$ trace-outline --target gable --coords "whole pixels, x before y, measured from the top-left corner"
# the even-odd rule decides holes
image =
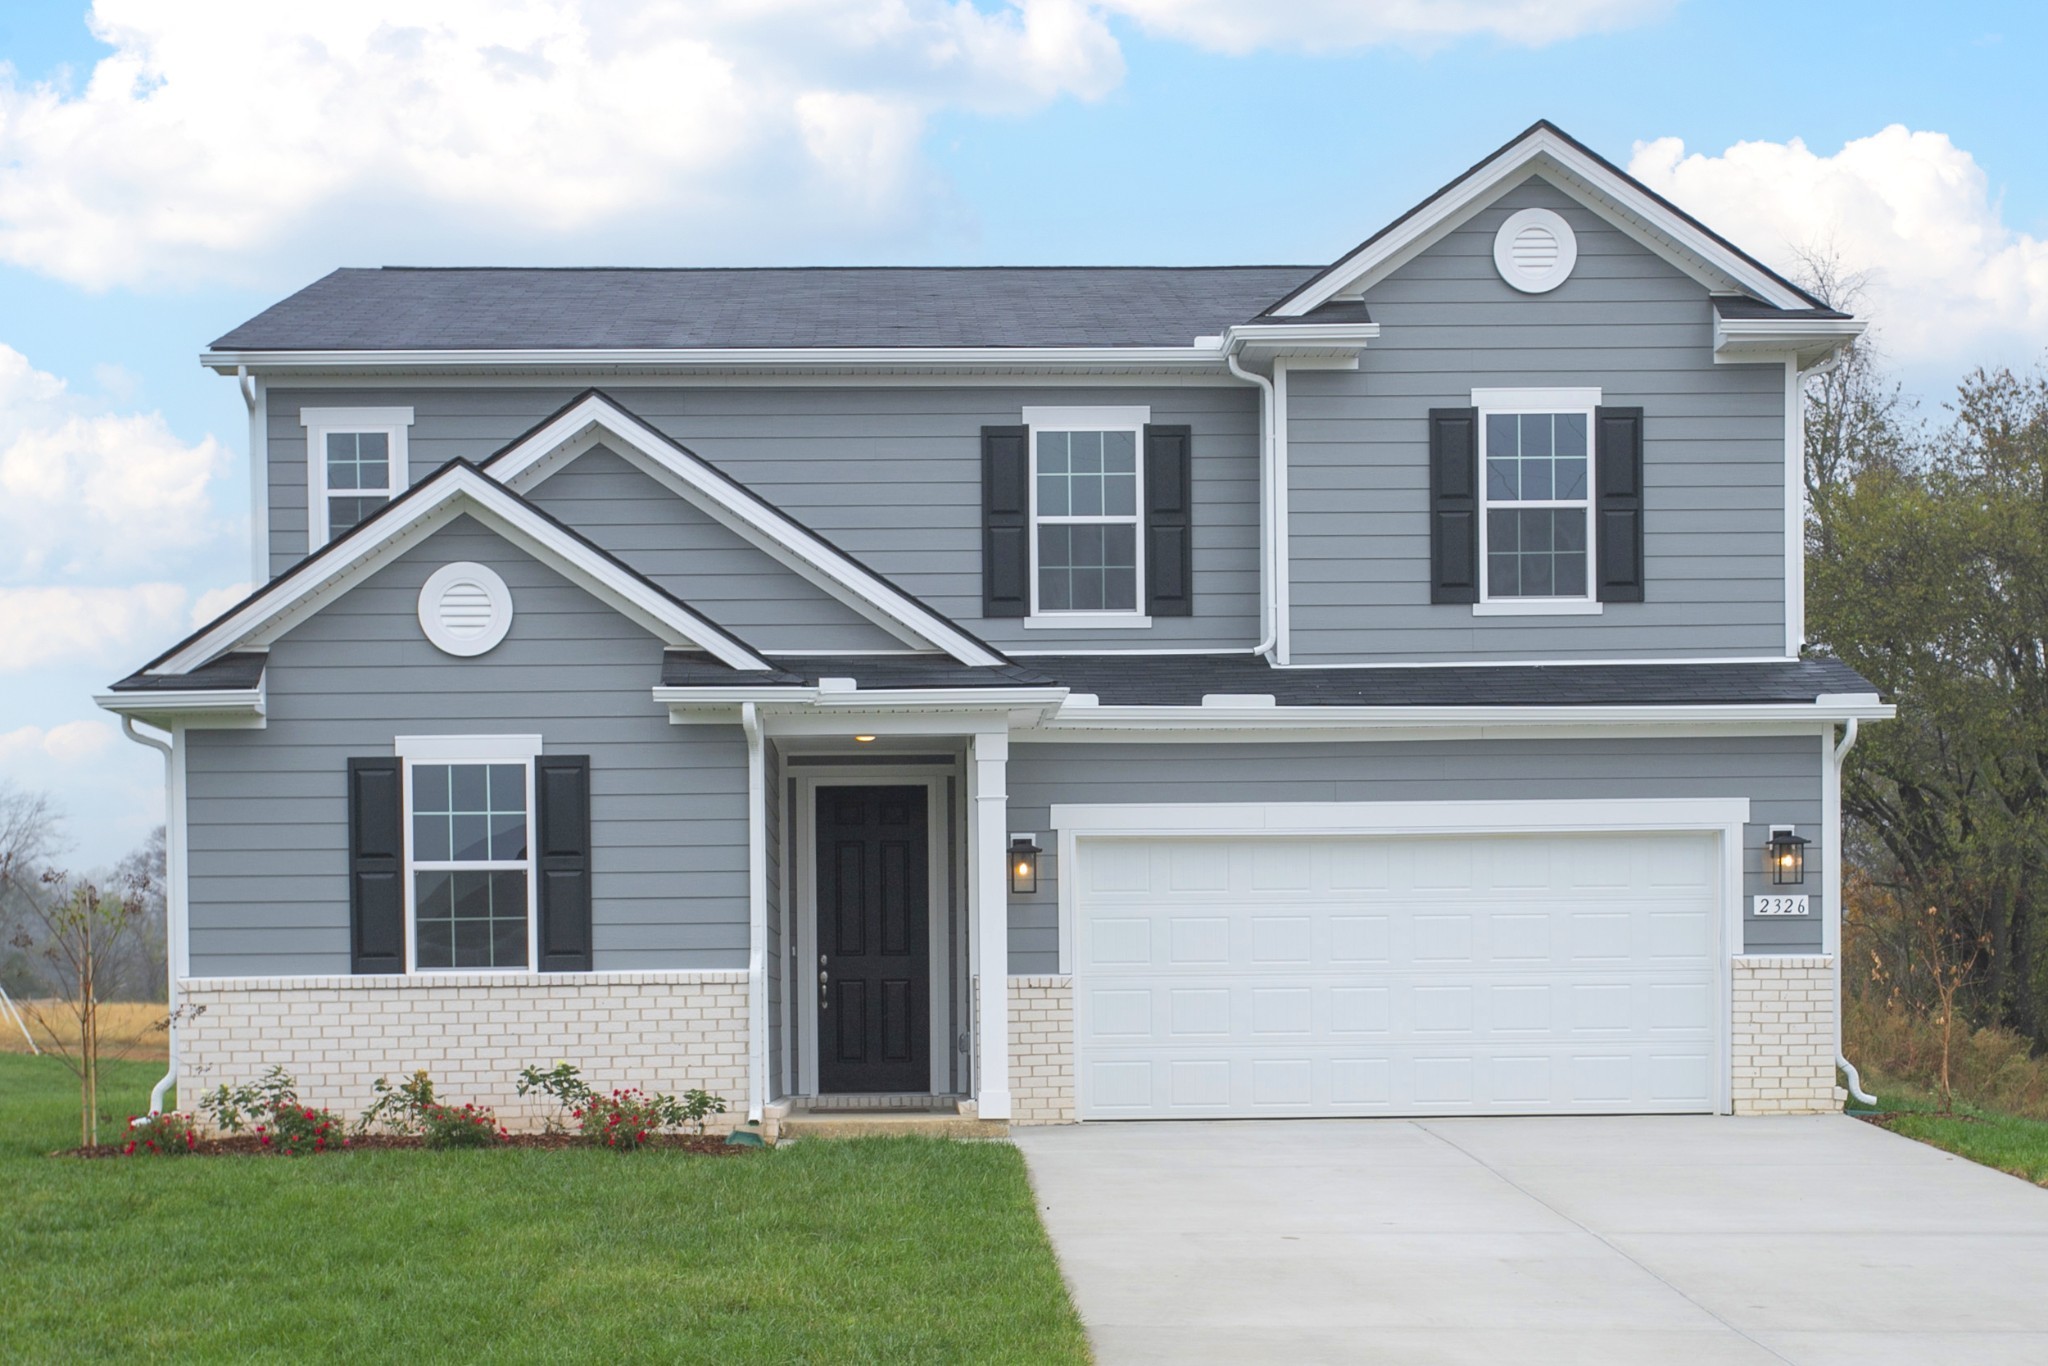
[[[531,489],[529,500],[569,525],[620,560],[763,651],[841,651],[884,653],[904,650],[904,643],[865,615],[802,576],[606,446],[599,443]]]

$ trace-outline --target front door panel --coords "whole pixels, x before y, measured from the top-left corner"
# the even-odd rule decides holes
[[[820,951],[819,1088],[823,1093],[924,1091],[930,1087],[928,810],[926,789],[920,786],[821,787],[817,791],[818,942]]]

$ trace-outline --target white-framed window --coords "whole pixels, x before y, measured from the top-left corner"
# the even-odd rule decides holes
[[[1143,551],[1143,431],[1150,418],[1148,407],[1104,407],[1096,408],[1025,408],[1023,414],[1031,444],[1031,610],[1025,624],[1049,627],[1146,627]]]
[[[1474,390],[1473,403],[1478,410],[1481,467],[1480,566],[1482,590],[1475,614],[1550,614],[1599,613],[1593,574],[1593,432],[1600,391],[1584,389]]]
[[[309,508],[309,553],[359,524],[408,488],[408,432],[415,416],[412,408],[305,408],[300,418],[307,431]]]
[[[532,972],[537,961],[537,889],[533,866],[534,760],[543,747],[539,736],[400,737],[396,749],[403,762],[404,817],[406,824],[406,933],[408,972]]]

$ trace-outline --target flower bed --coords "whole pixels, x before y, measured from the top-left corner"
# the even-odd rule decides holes
[[[721,1136],[650,1134],[640,1146],[648,1150],[663,1150],[705,1155],[726,1156],[761,1150],[753,1144],[730,1144]],[[277,1144],[265,1145],[257,1134],[248,1133],[196,1139],[186,1151],[195,1156],[283,1156]],[[431,1144],[422,1136],[392,1134],[367,1134],[348,1138],[332,1150],[336,1152],[427,1150]],[[510,1134],[489,1145],[498,1148],[549,1150],[588,1149],[592,1144],[575,1133]],[[121,1143],[66,1150],[59,1155],[92,1159],[128,1156],[126,1139]]]

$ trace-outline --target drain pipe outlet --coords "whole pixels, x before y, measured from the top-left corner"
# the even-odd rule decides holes
[[[1235,353],[1226,351],[1226,364],[1231,374],[1258,387],[1261,392],[1261,537],[1263,592],[1268,619],[1263,640],[1250,652],[1256,656],[1269,655],[1277,646],[1279,630],[1277,551],[1278,532],[1275,523],[1275,490],[1273,486],[1275,458],[1275,390],[1271,379],[1244,368]]]
[[[176,945],[181,929],[177,898],[170,884],[174,876],[182,875],[182,869],[173,870],[170,866],[172,845],[167,830],[165,908],[168,1032],[168,1054],[167,1071],[151,1090],[149,1109],[152,1113],[162,1112],[166,1095],[175,1084],[180,1060],[179,993]],[[131,740],[159,751],[164,759],[167,827],[175,817],[169,805],[176,795],[172,792],[173,752],[171,743],[137,731],[133,717],[123,716],[122,731]]]
[[[1876,1097],[1863,1089],[1858,1069],[1845,1055],[1843,1033],[1842,958],[1841,945],[1837,942],[1834,967],[1836,1007],[1835,1036],[1837,1047],[1836,1065],[1845,1079],[1850,1096],[1859,1104],[1874,1107],[1878,1103]],[[1858,738],[1859,722],[1853,717],[1846,721],[1843,738],[1833,751],[1834,773],[1831,779],[1839,785],[1841,765]],[[1837,876],[1834,889],[1838,920],[1842,913],[1841,898],[1841,879]],[[1838,847],[1840,842],[1839,803],[1837,801],[1837,826],[1833,837]],[[1841,855],[1837,847],[1834,860],[1839,870]]]

